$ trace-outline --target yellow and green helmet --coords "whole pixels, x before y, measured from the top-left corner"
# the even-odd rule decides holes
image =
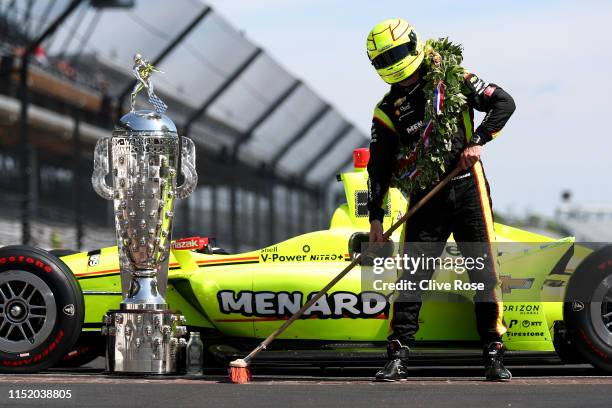
[[[370,60],[377,72],[385,82],[392,84],[400,82],[406,79],[416,71],[422,62],[424,57],[424,44],[420,42],[417,34],[414,28],[405,20],[397,18],[398,19],[388,19],[381,22],[374,27],[369,34],[367,40],[367,53]]]

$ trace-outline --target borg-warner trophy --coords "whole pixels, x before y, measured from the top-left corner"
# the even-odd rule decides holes
[[[184,342],[182,338],[186,333],[185,320],[180,312],[170,311],[165,299],[175,199],[189,197],[198,182],[195,167],[195,147],[190,139],[182,137],[180,141],[175,125],[164,113],[167,107],[155,94],[150,76],[154,72],[161,72],[138,54],[134,58],[133,72],[137,80],[131,99],[131,111],[122,117],[116,125],[112,137],[99,140],[95,148],[92,182],[95,191],[105,199],[113,200],[123,298],[119,310],[109,311],[104,318],[103,334],[107,334],[107,367],[110,372],[125,373],[169,374],[177,372],[177,357]],[[147,90],[149,101],[155,110],[135,110],[136,95],[143,89]],[[181,170],[185,181],[177,187],[179,154],[181,154]],[[112,186],[104,181],[111,168]]]

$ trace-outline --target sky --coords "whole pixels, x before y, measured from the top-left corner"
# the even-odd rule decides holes
[[[612,19],[612,2],[606,1],[449,1],[327,0],[208,0],[207,3],[295,75],[301,78],[368,135],[373,108],[387,90],[387,86],[376,74],[366,57],[365,40],[370,29],[379,21],[388,18],[403,17],[415,26],[421,38],[448,37],[464,46],[464,66],[488,82],[496,83],[510,93],[516,101],[517,110],[500,136],[484,148],[483,160],[491,188],[495,208],[501,213],[519,215],[529,212],[551,215],[559,204],[562,190],[571,190],[574,203],[612,205],[611,159],[612,153],[612,134],[608,120],[612,119],[610,69],[612,62],[610,23]]]

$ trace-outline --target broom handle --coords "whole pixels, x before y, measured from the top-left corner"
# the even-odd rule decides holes
[[[298,319],[315,303],[360,262],[362,256],[369,253],[374,246],[369,246],[366,250],[357,256],[338,274],[323,288],[277,329],[272,333],[244,358],[245,362],[249,363],[259,352],[263,350],[283,332],[296,320]],[[451,181],[450,180],[457,176],[462,169],[456,168],[451,172],[389,228],[383,235],[383,241],[387,241],[394,231],[406,221],[427,202]]]

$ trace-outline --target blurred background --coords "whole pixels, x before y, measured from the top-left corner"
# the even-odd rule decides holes
[[[303,232],[326,228],[334,207],[345,198],[335,175],[352,168],[351,154],[354,148],[368,146],[371,109],[386,90],[365,58],[364,41],[370,26],[385,17],[404,16],[415,24],[424,38],[448,35],[465,45],[467,66],[487,67],[482,76],[509,89],[523,113],[515,116],[486,163],[493,191],[497,220],[558,236],[575,235],[582,241],[612,239],[612,201],[606,175],[610,143],[606,129],[594,135],[598,125],[586,116],[584,102],[596,113],[609,110],[609,102],[603,102],[610,84],[602,79],[578,94],[564,94],[564,85],[584,81],[592,68],[609,60],[609,47],[601,48],[596,62],[585,58],[578,72],[572,65],[554,66],[556,55],[540,55],[543,47],[565,50],[565,58],[593,49],[593,41],[578,49],[585,40],[566,33],[575,21],[591,28],[600,26],[583,15],[590,2],[577,13],[569,6],[546,4],[552,11],[520,1],[515,6],[529,12],[515,31],[498,21],[488,20],[485,11],[473,9],[468,13],[445,1],[416,10],[399,1],[368,2],[318,1],[239,0],[219,1],[181,0],[0,0],[0,245],[26,243],[46,248],[89,249],[115,244],[111,203],[98,198],[90,184],[94,144],[99,138],[109,136],[118,117],[129,110],[129,95],[135,82],[130,69],[134,53],[139,52],[165,72],[152,77],[158,94],[169,106],[168,114],[183,135],[193,138],[198,150],[199,189],[188,199],[178,202],[175,237],[196,235],[216,237],[219,245],[233,251],[258,248]],[[560,123],[558,116],[568,117],[564,110],[551,113],[550,100],[571,107],[583,119]],[[518,52],[540,67],[539,57],[548,59],[546,71],[522,65],[509,57]],[[526,30],[543,33],[545,44],[529,41],[524,49]],[[590,161],[580,158],[588,135]],[[448,32],[433,21],[432,12],[448,26]],[[591,13],[605,15],[610,8],[603,4]],[[568,161],[563,145],[579,159]],[[478,21],[490,28],[479,34]],[[465,24],[456,22],[460,13]]]

